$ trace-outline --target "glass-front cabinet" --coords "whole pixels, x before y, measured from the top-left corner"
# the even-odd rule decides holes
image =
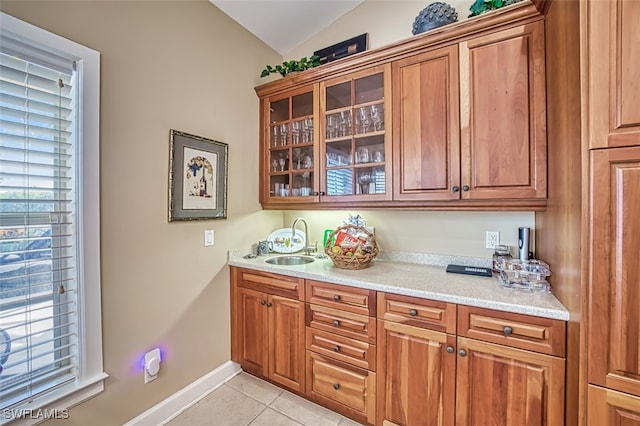
[[[266,148],[263,156],[264,166],[263,196],[267,202],[298,203],[312,202],[314,198],[318,196],[318,184],[315,170],[317,157],[317,131],[316,127],[317,105],[317,84],[266,99],[263,105],[267,125],[263,129]]]
[[[390,120],[385,120],[385,112],[390,118],[390,70],[388,65],[383,65],[329,80],[320,83],[320,136],[322,140],[320,156],[323,162],[321,170],[321,201],[326,202],[377,200],[391,200],[390,169],[391,152],[390,141]]]

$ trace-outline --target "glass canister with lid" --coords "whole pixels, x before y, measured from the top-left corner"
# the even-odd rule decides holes
[[[499,273],[502,269],[502,265],[507,261],[512,259],[510,252],[510,247],[507,245],[497,245],[494,252],[493,257],[492,269],[494,273]]]

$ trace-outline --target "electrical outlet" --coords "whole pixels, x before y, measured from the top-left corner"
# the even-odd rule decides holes
[[[487,231],[486,234],[486,248],[493,249],[498,245],[499,245],[499,232],[495,231]]]

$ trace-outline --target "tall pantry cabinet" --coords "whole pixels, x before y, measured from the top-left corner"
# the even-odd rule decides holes
[[[588,384],[583,388],[586,425],[593,426],[620,424],[640,426],[640,47],[640,32],[637,27],[640,20],[640,2],[633,0],[593,0],[581,4],[583,137],[589,151],[588,210],[585,214],[588,225],[588,250],[584,264],[586,268],[583,352],[586,356],[583,374]]]

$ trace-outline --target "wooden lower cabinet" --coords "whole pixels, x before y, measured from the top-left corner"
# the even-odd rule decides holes
[[[587,426],[619,425],[630,426],[640,426],[640,397],[623,393],[613,390],[592,385],[588,385],[587,396]]]
[[[564,398],[565,360],[561,358],[462,337],[458,338],[456,413],[456,426],[494,425],[517,426],[515,425],[542,426],[564,425]]]
[[[369,424],[375,424],[376,388],[376,373],[353,365],[324,356],[311,351],[307,351],[307,395],[315,401],[329,408],[344,414],[362,423]]]
[[[350,288],[314,281],[295,281],[289,277],[232,268],[232,360],[239,363],[245,371],[283,386],[315,402],[364,424],[390,426],[469,426],[488,425],[511,426],[559,426],[565,423],[565,322],[386,293]],[[640,426],[640,398],[590,385],[589,394],[589,426],[616,424]]]
[[[296,392],[302,393],[305,389],[305,368],[304,361],[305,323],[304,319],[305,309],[304,302],[268,292],[268,290],[279,292],[278,286],[286,287],[284,291],[293,292],[290,281],[282,280],[272,274],[262,274],[234,268],[232,272],[232,360],[240,364],[244,370],[257,376],[263,377]]]
[[[414,425],[418,426],[441,425],[454,425],[455,403],[455,377],[456,373],[455,336],[440,332],[379,319],[378,324],[378,404],[378,424],[387,425]]]

